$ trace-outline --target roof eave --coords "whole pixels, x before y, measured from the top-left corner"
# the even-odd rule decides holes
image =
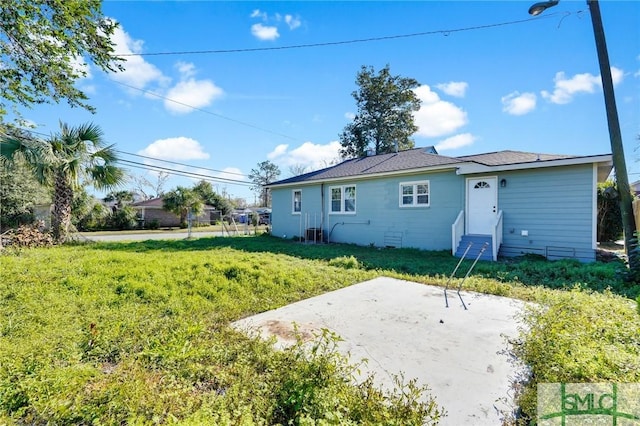
[[[549,160],[543,160],[531,162],[497,165],[493,166],[474,162],[461,163],[458,167],[456,174],[463,175],[502,171],[524,170],[540,168],[586,164],[591,164],[596,163],[601,164],[605,167],[612,164],[612,154],[601,155],[578,157]]]
[[[346,181],[362,180],[366,179],[393,176],[412,175],[427,172],[454,170],[458,167],[458,163],[409,169],[393,171],[346,176],[332,178],[316,179],[279,184],[275,184],[265,185],[265,188],[271,189],[274,188],[283,188],[335,182]]]

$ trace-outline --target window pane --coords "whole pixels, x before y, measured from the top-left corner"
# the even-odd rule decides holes
[[[355,200],[356,194],[356,190],[354,186],[350,186],[352,187],[345,187],[345,198],[351,199]]]
[[[332,200],[340,200],[341,198],[341,188],[332,188],[331,192],[332,196]]]
[[[402,185],[402,194],[405,195],[412,195],[413,193],[413,186],[411,185]]]
[[[417,198],[417,203],[420,204],[428,204],[428,195],[419,195]]]
[[[428,185],[424,184],[420,184],[418,185],[417,186],[417,193],[420,194],[428,194]]]
[[[355,210],[355,199],[351,200],[352,199],[345,199],[345,211],[348,212],[354,212]]]
[[[334,212],[341,212],[342,192],[341,188],[332,188],[331,191],[331,211]]]
[[[413,196],[403,196],[402,199],[402,204],[405,205],[411,205],[413,202]]]

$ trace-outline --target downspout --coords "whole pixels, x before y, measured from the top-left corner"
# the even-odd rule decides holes
[[[321,183],[321,222],[320,227],[323,237],[322,239],[324,239],[324,209],[325,205],[324,201],[325,197],[324,190],[324,183]],[[327,238],[327,243],[328,241],[328,236]]]

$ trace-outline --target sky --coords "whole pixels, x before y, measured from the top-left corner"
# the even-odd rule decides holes
[[[210,180],[218,192],[255,202],[247,176],[261,162],[268,160],[279,166],[282,179],[292,176],[297,169],[309,171],[327,166],[338,159],[339,135],[357,111],[352,92],[357,89],[355,79],[362,66],[372,66],[376,72],[388,64],[392,75],[414,78],[421,84],[415,91],[423,103],[414,118],[420,130],[414,135],[415,147],[434,146],[441,155],[457,156],[505,150],[515,150],[553,154],[596,155],[611,152],[592,23],[586,2],[564,0],[535,18],[526,13],[532,1],[380,1],[264,2],[186,1],[105,1],[102,12],[120,25],[113,37],[117,54],[125,55],[124,72],[110,75],[85,62],[87,76],[76,83],[97,110],[95,114],[62,104],[45,104],[23,111],[24,117],[36,126],[36,131],[48,135],[59,130],[59,120],[74,126],[92,121],[103,129],[107,142],[115,144],[131,175],[154,181],[157,176],[143,167],[144,163],[199,174],[190,178],[171,175],[164,189],[193,185],[200,177]],[[640,2],[600,0],[630,183],[640,179],[640,55]]]

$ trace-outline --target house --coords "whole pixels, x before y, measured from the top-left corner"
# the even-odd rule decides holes
[[[138,211],[138,216],[142,223],[143,227],[150,227],[152,223],[156,222],[158,227],[176,227],[180,226],[180,217],[174,213],[163,209],[163,198],[159,197],[130,204],[131,207]],[[209,205],[205,205],[204,210],[202,214],[194,218],[194,223],[203,224],[211,224],[220,219],[219,211],[216,211],[215,207]]]
[[[482,259],[496,260],[498,256],[541,255],[550,259],[575,258],[586,262],[595,260],[597,211],[597,183],[606,180],[612,168],[611,154],[586,156],[557,155],[512,151],[504,151],[457,157],[440,156],[432,147],[428,147],[347,160],[334,166],[272,183],[268,187],[272,192],[272,234],[284,238],[299,237],[314,241],[350,243],[383,247],[410,247],[428,250],[450,250],[459,257],[470,247],[467,257],[475,256],[486,243]]]

